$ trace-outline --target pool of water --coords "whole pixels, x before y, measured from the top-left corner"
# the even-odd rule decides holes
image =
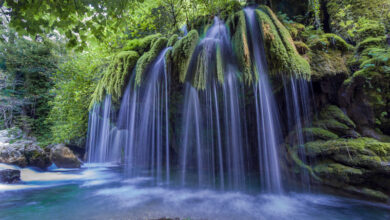
[[[356,220],[363,219],[377,220],[390,219],[390,208],[385,205],[372,203],[324,194],[288,193],[284,195],[234,192],[224,192],[212,190],[186,189],[151,185],[152,180],[147,178],[126,178],[120,167],[88,165],[81,169],[53,169],[48,172],[41,172],[28,168],[21,170],[23,183],[14,185],[0,184],[0,219],[156,219],[165,217],[187,219],[286,219],[290,220],[295,219],[351,219]]]

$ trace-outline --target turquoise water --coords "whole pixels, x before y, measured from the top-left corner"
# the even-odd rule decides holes
[[[87,168],[72,170],[53,170],[49,172],[40,172],[30,169],[22,169],[22,176],[23,184],[15,185],[0,185],[0,219],[153,219],[165,217],[178,218],[203,219],[301,219],[363,219],[377,220],[390,219],[390,210],[388,206],[322,194],[312,194],[292,193],[282,196],[265,194],[230,192],[222,192],[211,190],[203,190],[172,188],[151,184],[153,180],[146,178],[126,178],[120,167],[103,167],[91,166]]]

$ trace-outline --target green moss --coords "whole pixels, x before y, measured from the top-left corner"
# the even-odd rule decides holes
[[[330,33],[327,33],[323,34],[310,36],[308,40],[309,47],[314,50],[324,50],[333,49],[345,52],[347,51],[351,51],[353,48],[353,46],[349,44],[343,39],[339,36],[335,34]]]
[[[184,82],[186,77],[187,71],[191,58],[196,46],[199,39],[199,36],[197,31],[195,30],[191,30],[187,35],[178,41],[177,41],[173,47],[171,55],[172,65],[172,74],[178,74],[179,76],[180,82]]]
[[[319,140],[324,140],[337,139],[338,137],[338,135],[337,135],[332,132],[328,130],[323,129],[321,128],[314,127],[310,128],[303,128],[302,131],[306,137],[310,137],[314,139],[314,140],[321,139]]]
[[[330,156],[335,156],[346,155],[348,160],[358,159],[358,155],[360,155],[362,160],[366,160],[369,159],[373,161],[377,164],[381,159],[386,160],[387,157],[390,156],[390,143],[380,142],[374,139],[370,138],[359,138],[355,139],[339,139],[324,141],[317,141],[309,142],[305,144],[306,152],[309,157]],[[370,158],[365,158],[361,156],[369,157]],[[353,165],[358,165],[357,163]]]
[[[153,34],[155,35],[150,35],[143,38],[130,40],[126,44],[123,48],[124,51],[134,51],[138,52],[138,54],[142,55],[142,54],[150,49],[152,45],[152,42],[161,37],[161,34]]]
[[[294,41],[294,44],[296,48],[299,53],[299,54],[303,55],[307,54],[310,50],[310,49],[304,42],[300,41]]]
[[[331,163],[321,163],[317,165],[313,169],[317,176],[319,176],[328,180],[334,181],[333,178],[335,178],[339,181],[346,183],[355,182],[353,183],[357,183],[356,178],[364,179],[362,175],[365,173],[360,169],[355,168],[343,165],[338,163],[334,163],[330,162]],[[354,181],[350,181],[353,177]]]
[[[147,52],[142,55],[137,62],[136,67],[135,77],[135,81],[136,85],[140,85],[142,78],[143,75],[149,66],[156,58],[159,54],[161,50],[165,48],[167,43],[167,38],[158,38],[153,44],[152,48]]]
[[[320,114],[320,118],[323,120],[329,120],[336,119],[337,121],[342,123],[346,125],[351,128],[355,128],[356,126],[354,122],[344,113],[341,109],[334,105],[328,105],[321,110]]]
[[[172,35],[169,39],[167,43],[167,47],[171,47],[179,40],[179,36],[177,34],[173,34],[175,35]]]
[[[310,58],[310,63],[312,71],[312,76],[313,80],[321,80],[322,78],[327,76],[344,75],[345,78],[349,76],[349,70],[347,66],[347,61],[349,56],[343,56],[342,52],[335,50],[321,51],[323,50],[312,50],[307,54]]]
[[[251,70],[251,66],[252,66],[248,40],[247,35],[247,31],[245,15],[242,10],[234,15],[231,19],[232,24],[231,29],[235,30],[232,38],[233,48],[236,55],[239,66],[239,70],[243,73],[244,78],[244,82],[249,85],[258,79],[258,75],[253,73]],[[230,26],[228,21],[227,24]]]
[[[275,14],[268,8],[268,7],[264,6],[260,8],[263,10],[256,10],[257,18],[261,27],[266,51],[268,65],[271,73],[276,74],[295,74],[303,77],[309,79],[310,77],[311,71],[309,63],[304,58],[300,56],[288,31],[277,18]]]
[[[91,109],[95,103],[101,102],[106,94],[111,94],[113,102],[117,102],[121,96],[124,85],[127,81],[129,74],[134,67],[139,57],[138,53],[134,51],[122,51],[115,55],[111,63],[104,73],[102,78],[99,82],[92,96],[92,100],[90,104]]]

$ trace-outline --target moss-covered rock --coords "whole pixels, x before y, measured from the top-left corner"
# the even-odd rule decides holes
[[[175,43],[171,52],[170,55],[172,67],[172,72],[171,74],[175,75],[175,74],[179,75],[180,82],[184,82],[186,78],[187,70],[193,53],[198,42],[199,38],[198,32],[195,30],[191,30],[187,35]]]
[[[152,46],[150,50],[142,55],[138,60],[136,64],[135,79],[135,81],[136,85],[140,85],[142,78],[143,75],[149,66],[157,57],[161,51],[163,49],[167,46],[168,39],[163,37],[156,40],[155,41]]]
[[[313,127],[311,128],[303,128],[302,131],[305,137],[316,140],[326,140],[337,139],[338,137],[338,135],[328,130],[322,129],[324,128]]]
[[[112,97],[112,101],[116,102],[120,99],[125,83],[129,80],[127,80],[139,57],[138,53],[134,51],[123,51],[116,54],[113,58],[111,63],[104,73],[102,78],[99,82],[92,96],[92,100],[90,104],[91,109],[95,103],[101,102],[106,94],[110,94]]]
[[[303,169],[307,170],[314,181],[337,188],[344,192],[348,192],[379,201],[386,201],[390,194],[390,185],[382,184],[378,183],[377,178],[390,178],[390,143],[385,143],[369,138],[345,139],[341,138],[325,140],[318,139],[318,140],[309,142],[304,145],[305,151],[305,155],[297,156],[303,151],[299,150],[300,146],[289,147],[288,149],[290,156],[296,165]],[[312,163],[306,164],[299,158],[306,157],[306,160]]]
[[[172,35],[169,39],[167,43],[167,47],[171,47],[179,40],[179,36],[177,34],[173,34],[175,35]]]
[[[130,40],[126,44],[123,48],[124,51],[136,51],[138,54],[142,55],[143,53],[148,51],[151,47],[153,42],[157,39],[161,37],[161,34],[152,34],[154,35],[150,35],[143,38]]]
[[[240,11],[235,14],[227,23],[230,28],[235,31],[232,38],[233,48],[237,58],[239,69],[243,74],[245,83],[249,85],[253,82],[257,80],[258,75],[253,73],[251,70],[252,63],[247,35],[247,29],[245,15],[243,11]]]
[[[271,73],[276,74],[289,74],[298,75],[308,79],[310,78],[311,71],[309,63],[304,58],[300,56],[295,46],[294,41],[291,36],[288,30],[284,26],[278,19],[274,13],[267,6],[262,6],[260,10],[256,10],[257,18],[261,27],[262,32],[267,56],[267,62]]]

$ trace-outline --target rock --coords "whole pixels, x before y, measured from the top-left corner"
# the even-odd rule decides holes
[[[54,163],[55,163],[57,167],[62,168],[78,168],[81,166],[81,162],[74,154],[70,149],[63,144],[59,144],[51,148],[50,153],[50,160]]]
[[[22,146],[12,145],[6,144],[8,145],[0,145],[0,163],[10,164],[20,166],[18,167],[23,167],[27,166],[27,161],[24,155],[23,148]]]
[[[16,183],[20,181],[20,172],[19,170],[7,169],[3,169],[5,170],[0,170],[0,182],[9,183]]]
[[[51,164],[50,159],[47,153],[40,147],[34,144],[28,144],[30,145],[26,145],[24,150],[24,154],[27,160],[27,164],[30,166],[32,166],[44,169],[48,167]]]
[[[0,131],[0,163],[16,165],[20,167],[32,166],[37,167],[43,169],[47,168],[50,164],[49,154],[47,153],[32,140],[26,139],[22,139],[22,134],[18,131],[20,130],[12,129],[10,130],[4,130]]]

